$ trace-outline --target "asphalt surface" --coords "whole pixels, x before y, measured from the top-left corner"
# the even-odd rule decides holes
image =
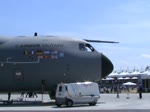
[[[0,112],[61,112],[78,112],[76,111],[85,112],[150,112],[150,95],[148,92],[147,94],[143,94],[142,100],[138,98],[138,94],[128,94],[130,95],[124,94],[120,94],[118,99],[116,94],[101,94],[101,97],[98,102],[96,106],[90,106],[86,104],[84,105],[74,105],[74,106],[70,108],[64,107],[66,106],[59,107],[59,108],[54,105],[54,101],[51,101],[48,95],[44,95],[44,103],[41,103],[41,95],[38,95],[38,98],[24,98],[23,100],[28,102],[20,103],[16,102],[16,103],[9,105],[0,104]],[[12,95],[11,99],[19,99],[20,96],[18,95]],[[7,99],[7,95],[1,94],[0,97],[0,99]]]

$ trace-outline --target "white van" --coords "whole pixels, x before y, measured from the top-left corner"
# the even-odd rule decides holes
[[[100,94],[98,84],[93,82],[82,82],[80,83],[62,83],[57,85],[56,96],[56,104],[59,108],[62,104],[64,104],[68,107],[74,106],[72,105],[74,104],[83,104],[88,103],[90,105],[96,105],[97,102],[100,97]]]

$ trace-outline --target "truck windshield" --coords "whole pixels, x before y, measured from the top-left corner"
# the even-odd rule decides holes
[[[65,87],[66,91],[68,91],[68,87],[66,85]]]
[[[59,92],[62,92],[62,86],[59,86]]]

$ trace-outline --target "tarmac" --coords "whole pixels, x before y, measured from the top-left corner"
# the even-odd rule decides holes
[[[98,102],[96,106],[89,106],[88,104],[80,105],[75,105],[72,107],[68,108],[65,106],[59,107],[59,108],[54,104],[54,100],[51,100],[47,94],[44,95],[43,100],[44,101],[42,104],[41,100],[42,96],[39,94],[38,93],[38,98],[25,98],[21,100],[26,101],[22,103],[16,102],[15,102],[12,104],[8,105],[0,103],[0,112],[31,112],[29,111],[36,112],[74,112],[78,111],[82,112],[150,112],[150,93],[143,93],[142,95],[142,99],[139,99],[139,97],[138,93],[130,94],[129,95],[124,93],[125,94],[119,94],[119,98],[117,98],[117,94],[101,94],[101,97]],[[19,101],[20,99],[20,95],[14,94],[11,98],[16,101]],[[7,99],[7,95],[5,94],[1,94],[0,97],[0,99]]]

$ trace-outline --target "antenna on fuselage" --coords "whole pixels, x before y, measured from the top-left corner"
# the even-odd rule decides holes
[[[34,35],[35,37],[38,36],[37,32],[35,32]]]

